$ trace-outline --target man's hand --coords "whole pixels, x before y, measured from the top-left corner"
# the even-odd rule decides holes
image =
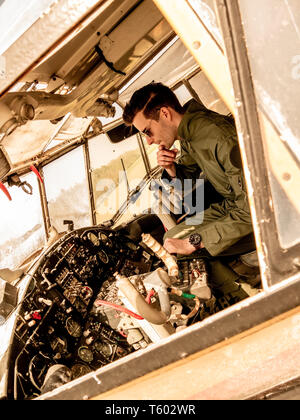
[[[164,243],[164,248],[171,254],[177,253],[180,254],[185,255],[189,255],[196,251],[195,247],[189,243],[189,238],[185,239],[167,238]],[[201,243],[201,248],[205,247]]]
[[[158,165],[164,168],[172,178],[176,176],[176,170],[174,162],[176,158],[178,151],[177,149],[167,150],[164,146],[160,145],[157,154],[157,161]]]

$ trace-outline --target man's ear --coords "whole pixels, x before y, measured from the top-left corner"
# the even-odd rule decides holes
[[[160,112],[160,117],[165,118],[168,120],[172,120],[172,115],[171,108],[167,107],[163,106],[165,107],[161,107]]]

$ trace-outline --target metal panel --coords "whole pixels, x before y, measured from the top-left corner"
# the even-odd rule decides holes
[[[136,393],[134,399],[145,398],[143,394],[143,384],[152,378],[151,385],[148,389],[147,399],[157,398],[157,379],[160,385],[163,380],[162,374],[166,375],[174,369],[174,376],[167,378],[166,385],[173,389],[174,393],[167,396],[171,399],[179,397],[169,383],[174,382],[179,387],[180,383],[189,378],[184,395],[180,398],[191,398],[196,394],[199,383],[196,375],[191,377],[189,373],[189,364],[196,359],[200,365],[205,355],[210,353],[214,355],[218,348],[223,348],[224,356],[231,343],[244,337],[249,338],[248,342],[255,346],[255,340],[254,333],[267,327],[291,316],[288,311],[295,310],[289,324],[292,329],[287,333],[291,335],[296,334],[290,348],[291,352],[296,355],[300,364],[299,346],[294,343],[299,341],[299,326],[300,280],[299,275],[293,283],[283,289],[272,292],[262,292],[200,322],[146,349],[125,357],[118,361],[38,398],[44,400],[54,400],[58,399],[67,400],[87,399],[95,397],[104,399],[108,397],[117,399],[118,386],[126,386],[128,391],[138,383],[141,393]],[[218,366],[212,356],[210,364],[210,375],[218,375]],[[245,380],[243,398],[254,394],[254,392]],[[251,362],[252,354],[245,351],[240,355],[244,357],[244,363]],[[234,366],[235,358],[233,353],[229,353],[226,360]],[[271,369],[269,372],[275,383],[279,373]],[[284,341],[278,351],[278,356],[285,345],[289,348],[289,341]],[[180,376],[176,370],[177,366],[184,366]],[[261,382],[261,391],[266,388]],[[205,388],[205,383],[201,383],[202,389]],[[218,377],[214,376],[217,385]],[[280,337],[280,327],[277,333]],[[165,397],[161,392],[161,399]],[[293,366],[289,365],[290,372]],[[110,390],[110,394],[104,394]],[[232,399],[238,394],[232,395]]]
[[[0,147],[0,181],[8,174],[11,168],[11,164],[7,155],[4,148],[1,145]]]
[[[19,78],[37,65],[50,52],[54,45],[59,44],[66,36],[77,28],[85,25],[85,20],[98,10],[99,6],[106,4],[106,0],[90,0],[86,1],[78,0],[60,0],[59,2],[55,2],[49,10],[47,14],[45,14],[20,38],[2,55],[6,61],[6,71],[5,78],[0,79],[0,93],[2,94],[8,91]]]
[[[2,30],[0,37],[0,54],[7,50],[14,42],[30,28],[51,5],[56,0],[32,0],[20,2],[19,0],[9,0],[2,5],[0,2],[0,26]]]

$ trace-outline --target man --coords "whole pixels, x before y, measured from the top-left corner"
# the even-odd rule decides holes
[[[124,110],[123,119],[127,125],[134,125],[139,131],[145,133],[148,144],[158,144],[157,163],[165,170],[163,175],[169,179],[175,178],[184,179],[198,177],[202,171],[208,180],[224,199],[219,203],[213,204],[204,211],[204,218],[202,223],[197,222],[197,215],[188,219],[188,223],[184,221],[168,231],[165,236],[164,247],[171,253],[176,253],[182,255],[191,255],[196,252],[199,256],[199,250],[211,257],[211,269],[215,287],[225,294],[230,293],[237,294],[237,301],[248,296],[235,282],[239,277],[228,267],[212,257],[219,256],[238,255],[254,250],[255,246],[248,199],[246,191],[235,126],[231,119],[207,109],[204,105],[191,100],[183,108],[174,93],[167,87],[159,83],[152,83],[135,92]],[[170,150],[177,138],[181,145],[181,155],[179,160],[176,164],[177,149]]]

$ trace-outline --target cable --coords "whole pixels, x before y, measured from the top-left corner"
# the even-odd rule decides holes
[[[96,51],[101,60],[103,60],[106,65],[113,71],[121,75],[126,76],[126,75],[127,74],[122,71],[115,69],[114,65],[113,63],[108,61],[104,55],[103,52],[97,44],[95,47],[95,49]]]
[[[133,312],[126,308],[114,303],[102,300],[96,300],[94,303],[95,306],[99,306],[103,305],[104,306],[108,306],[113,308],[117,310],[125,313],[139,320],[143,320],[144,318],[137,314]]]
[[[175,295],[183,297],[187,299],[191,299],[195,301],[195,305],[194,309],[192,309],[188,315],[182,314],[178,315],[179,318],[184,319],[188,319],[196,315],[201,306],[201,303],[199,299],[196,295],[186,293],[174,287],[168,288],[168,290],[171,293],[175,294]]]

